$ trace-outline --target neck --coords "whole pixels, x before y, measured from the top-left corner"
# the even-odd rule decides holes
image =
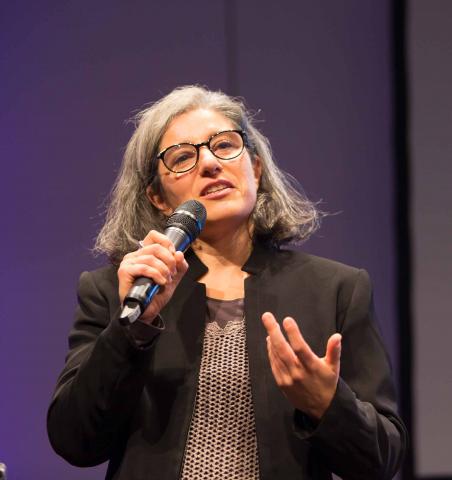
[[[206,237],[198,238],[193,244],[193,249],[202,262],[209,268],[209,271],[214,271],[219,268],[232,267],[242,267],[250,255],[252,248],[252,242],[248,226],[244,225],[242,228],[226,233],[222,231],[223,235],[214,237]]]

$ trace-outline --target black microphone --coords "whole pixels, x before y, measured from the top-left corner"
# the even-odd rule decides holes
[[[206,210],[203,204],[195,200],[190,200],[178,206],[168,219],[165,227],[164,234],[173,242],[176,251],[185,251],[189,246],[199,235],[205,224],[206,218]],[[135,322],[145,310],[152,300],[154,296],[159,290],[160,286],[150,279],[146,277],[138,277],[129,291],[124,300],[123,307],[120,317],[120,323],[124,325],[129,325]]]

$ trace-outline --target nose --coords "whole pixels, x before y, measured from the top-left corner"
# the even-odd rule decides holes
[[[214,175],[222,171],[223,167],[220,161],[209,149],[206,144],[199,148],[199,154],[198,165],[199,171],[201,175],[210,176]]]

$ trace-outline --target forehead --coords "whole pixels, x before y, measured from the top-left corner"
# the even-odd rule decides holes
[[[222,130],[234,129],[235,127],[232,121],[220,113],[214,110],[199,108],[179,115],[172,120],[162,138],[160,147],[163,149],[171,145],[186,142],[195,143],[199,143],[204,141],[212,135]]]

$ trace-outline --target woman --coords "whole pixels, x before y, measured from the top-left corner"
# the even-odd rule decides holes
[[[108,254],[112,265],[81,276],[75,325],[69,337],[70,350],[48,414],[49,438],[56,451],[74,465],[89,466],[109,460],[107,479],[223,479],[330,479],[333,472],[348,479],[391,479],[400,464],[406,441],[405,429],[397,414],[387,356],[373,321],[370,281],[364,271],[280,247],[306,239],[318,226],[319,216],[313,204],[296,191],[273,162],[267,140],[257,131],[242,103],[219,92],[212,92],[200,87],[183,87],[175,90],[139,115],[137,128],[127,148],[105,223],[97,239],[96,250]],[[162,233],[166,219],[178,205],[190,199],[201,201],[207,209],[207,223],[185,258]],[[162,287],[138,321],[124,328],[118,321],[121,302],[137,277],[147,276]]]

